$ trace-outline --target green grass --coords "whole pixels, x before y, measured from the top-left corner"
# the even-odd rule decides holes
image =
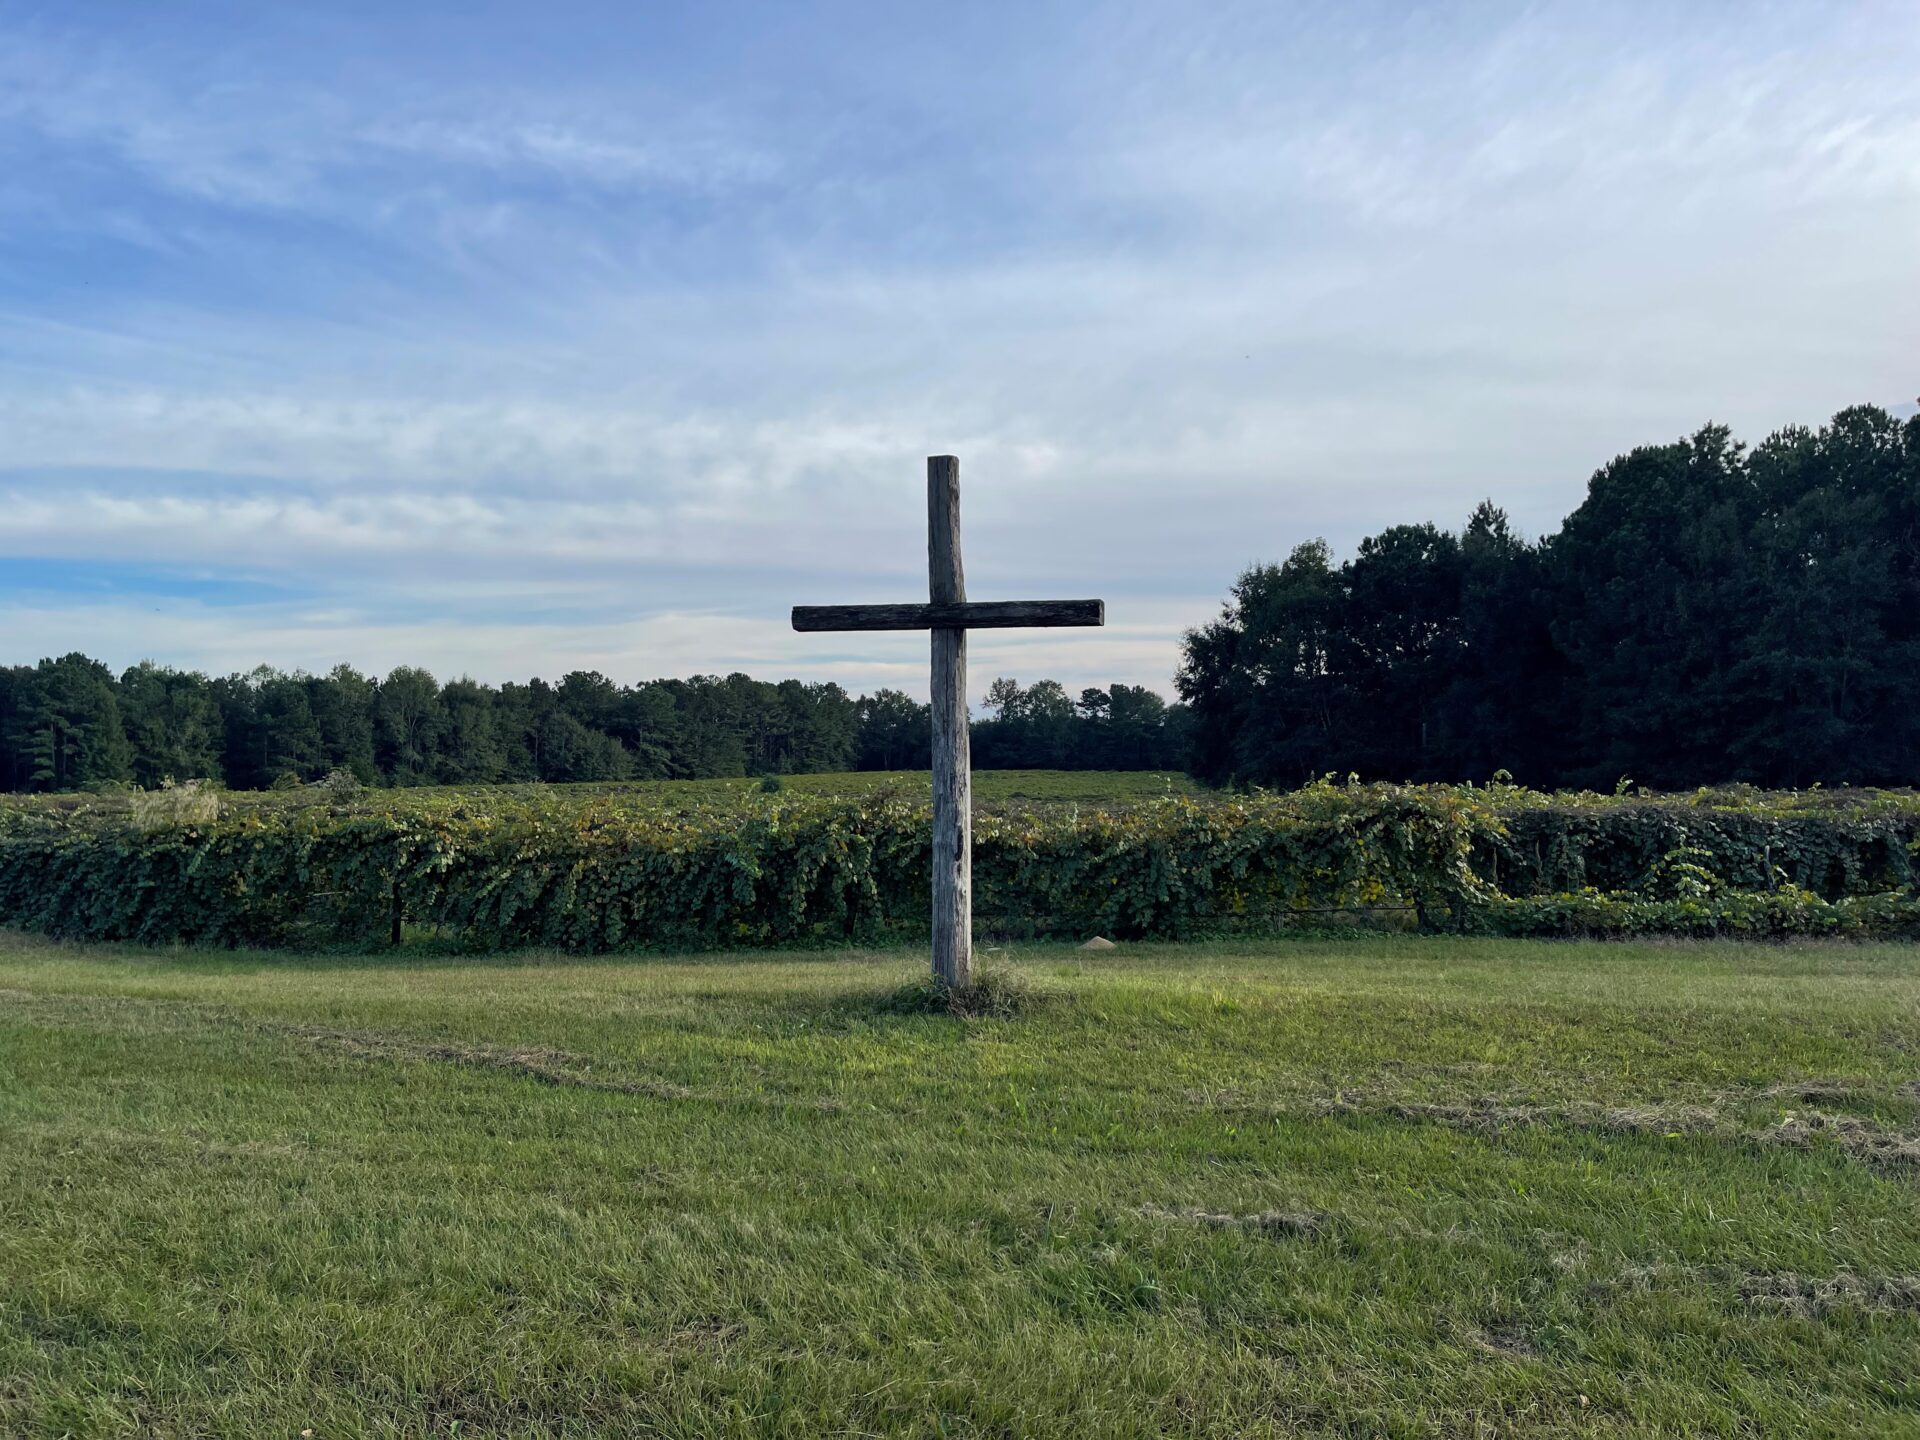
[[[684,806],[758,802],[761,797],[761,777],[715,779],[408,787],[363,792],[362,800],[425,801],[455,796],[477,796],[563,803],[603,796],[630,805],[670,808]],[[978,770],[973,772],[974,800],[984,806],[1036,803],[1130,805],[1176,796],[1196,797],[1208,793],[1190,777],[1180,772],[1132,771]],[[781,793],[851,798],[894,791],[921,798],[929,792],[930,776],[926,771],[871,771],[779,776]],[[0,811],[125,814],[133,800],[125,790],[99,793],[0,794]],[[312,804],[326,793],[322,787],[306,786],[286,791],[220,791],[220,803],[225,807],[262,808]]]
[[[1920,1435],[1920,950],[1895,947],[1592,946],[1390,939],[1016,953],[1031,990],[1021,1014],[969,1022],[914,1011],[915,954],[598,961],[296,958],[68,948],[0,933],[0,1435],[727,1435]]]
[[[1204,793],[1190,777],[1180,772],[1122,771],[982,770],[973,772],[974,799],[985,804],[1021,801],[1099,803],[1129,803]],[[799,793],[854,796],[895,788],[918,795],[928,791],[931,776],[925,771],[893,771],[781,776],[783,789]],[[759,780],[729,780],[632,782],[617,788],[634,795],[680,792],[691,798],[742,791],[750,794],[758,790]]]
[[[979,770],[973,772],[974,797],[978,803],[1049,802],[1125,804],[1206,793],[1192,778],[1180,772],[1126,771]],[[680,805],[758,799],[761,777],[739,778],[506,785],[486,787],[428,787],[400,793],[430,795],[456,789],[560,799],[600,794],[632,802]],[[896,790],[919,797],[929,793],[930,773],[925,771],[869,771],[779,776],[782,793],[852,797]],[[271,797],[285,792],[262,792],[272,804]]]

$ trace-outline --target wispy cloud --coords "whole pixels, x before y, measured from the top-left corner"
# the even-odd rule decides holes
[[[745,185],[767,184],[779,174],[779,157],[764,150],[740,147],[722,135],[679,126],[662,126],[652,137],[619,138],[623,126],[600,131],[554,120],[484,121],[438,118],[420,118],[398,123],[376,123],[355,137],[366,146],[429,162],[478,167],[501,174],[531,170],[613,191],[671,186],[718,192]]]

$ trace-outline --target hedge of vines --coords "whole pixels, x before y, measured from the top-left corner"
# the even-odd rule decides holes
[[[711,805],[662,806],[644,794],[417,791],[350,795],[316,787],[252,804],[208,796],[48,800],[0,808],[0,923],[60,937],[239,946],[381,944],[421,927],[474,949],[540,946],[579,952],[651,947],[790,945],[888,939],[924,931],[930,858],[928,805],[904,792],[851,797],[756,795]],[[1920,935],[1920,797],[1900,791],[1785,795],[1725,790],[1684,797],[1544,795],[1508,786],[1317,785],[1286,794],[1174,799],[1112,809],[1040,804],[982,809],[975,822],[975,909],[980,930],[1026,936],[1181,937],[1353,920],[1499,934]]]

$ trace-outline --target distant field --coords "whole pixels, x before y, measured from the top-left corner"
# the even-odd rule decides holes
[[[973,775],[976,802],[1051,801],[1123,803],[1205,793],[1191,778],[1180,772],[1120,771],[979,770]],[[889,771],[780,776],[782,790],[806,795],[855,796],[896,789],[922,794],[930,788],[930,774],[924,771]],[[683,803],[759,792],[759,778],[717,780],[624,782],[615,784],[501,788],[550,789],[564,793],[597,792],[659,798]]]
[[[1181,772],[1117,771],[980,770],[973,773],[976,803],[1053,802],[1120,804],[1207,793]],[[760,777],[744,778],[470,786],[425,786],[367,793],[427,803],[465,796],[569,802],[601,795],[656,807],[744,801],[761,793]],[[780,776],[780,792],[811,796],[854,797],[886,792],[923,796],[929,792],[930,774],[923,771],[877,771]],[[0,795],[0,810],[85,810],[109,813],[128,808],[124,792],[100,794]],[[312,803],[316,785],[289,791],[221,792],[226,806],[274,808],[293,803]]]
[[[1912,1435],[1920,1425],[1920,949],[1893,946],[1587,945],[1417,939],[1018,952],[1017,970],[1054,994],[1020,1017],[966,1022],[903,1010],[895,997],[923,963],[920,951],[701,960],[335,959],[60,947],[0,933],[0,1433],[7,1436],[807,1436]]]

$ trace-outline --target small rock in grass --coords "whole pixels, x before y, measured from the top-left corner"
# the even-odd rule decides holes
[[[1077,948],[1083,951],[1104,951],[1116,949],[1116,944],[1107,938],[1100,936],[1094,936]]]

